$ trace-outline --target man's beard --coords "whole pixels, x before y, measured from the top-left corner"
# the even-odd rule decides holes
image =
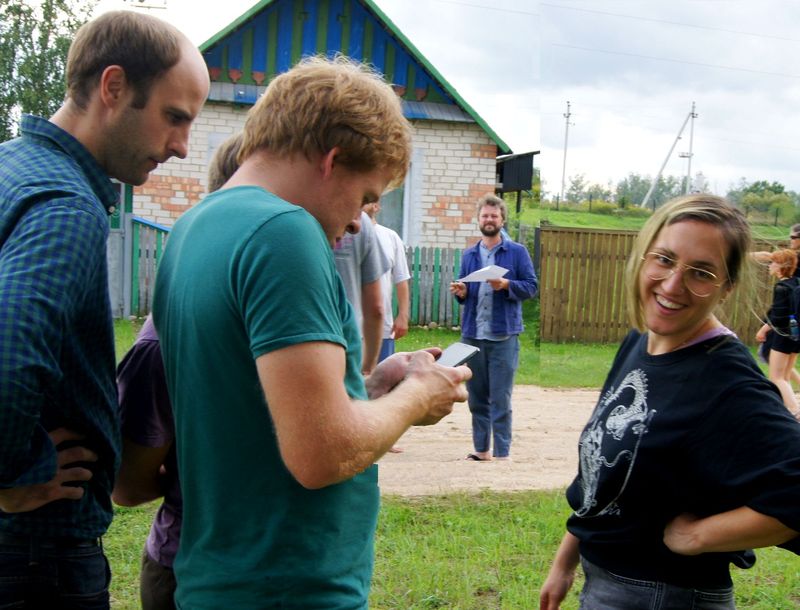
[[[485,236],[489,237],[493,237],[497,235],[500,231],[502,227],[495,225],[491,225],[492,228],[489,228],[486,224],[480,227],[481,233]]]

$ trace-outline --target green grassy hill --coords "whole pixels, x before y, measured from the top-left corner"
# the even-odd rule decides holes
[[[592,228],[618,230],[639,230],[650,215],[647,211],[636,208],[622,211],[618,211],[608,205],[595,204],[593,212],[577,209],[557,209],[546,207],[528,207],[524,208],[518,218],[519,222],[526,225],[537,227],[543,222],[558,226]],[[761,240],[787,240],[790,225],[780,226],[753,223],[751,227],[754,238]],[[510,213],[512,220],[517,219],[512,203]]]

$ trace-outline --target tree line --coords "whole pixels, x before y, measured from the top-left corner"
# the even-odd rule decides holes
[[[49,117],[57,110],[64,98],[66,87],[64,78],[68,48],[76,30],[87,21],[96,4],[95,0],[0,0],[0,142],[18,136],[19,117],[23,112]]]
[[[764,222],[773,222],[777,224],[788,224],[800,222],[800,194],[786,189],[784,185],[776,181],[757,180],[752,182],[743,177],[724,194],[732,202],[742,208],[748,218]],[[588,203],[609,204],[622,209],[640,205],[652,185],[652,177],[632,172],[615,184],[610,181],[605,185],[589,183],[584,174],[569,177],[568,186],[564,192],[564,200],[558,203],[570,205],[584,205]],[[660,177],[648,201],[648,207],[655,207],[675,197],[683,195],[686,191],[685,177],[668,175]],[[702,174],[698,175],[690,186],[690,192],[703,192],[709,187]],[[555,203],[559,195],[553,194],[548,199],[551,204]]]

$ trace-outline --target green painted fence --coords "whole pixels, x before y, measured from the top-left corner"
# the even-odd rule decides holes
[[[449,284],[457,278],[460,265],[461,250],[423,247],[409,248],[406,253],[410,274],[410,324],[418,325],[457,327],[460,322],[459,305],[449,292]],[[134,216],[131,220],[132,267],[130,293],[130,315],[144,317],[151,311],[157,268],[171,228]]]
[[[170,229],[156,223],[134,216],[131,220],[131,237],[132,259],[131,289],[130,294],[131,302],[130,311],[133,316],[145,317],[151,310],[157,269]]]
[[[461,250],[429,247],[406,247],[406,254],[410,275],[410,324],[415,325],[457,327],[460,323],[460,312],[458,303],[449,291],[449,284],[456,279],[460,268]]]

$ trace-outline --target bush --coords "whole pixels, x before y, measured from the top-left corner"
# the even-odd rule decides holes
[[[618,209],[614,211],[615,215],[627,217],[638,218],[647,218],[652,214],[652,210],[648,208],[644,208],[637,206],[630,207],[626,207],[625,209]]]
[[[618,209],[616,204],[604,201],[595,201],[590,204],[588,201],[584,201],[575,207],[575,209],[585,212],[590,212],[595,214],[608,215],[614,214]]]

